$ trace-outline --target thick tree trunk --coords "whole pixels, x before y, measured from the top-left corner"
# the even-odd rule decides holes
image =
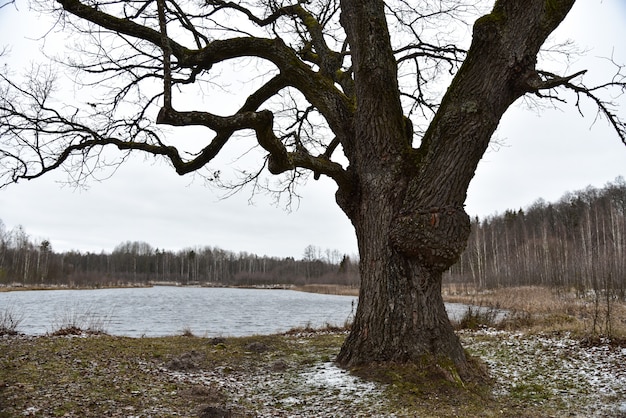
[[[352,218],[359,245],[361,284],[358,307],[352,329],[337,359],[339,363],[349,367],[370,363],[433,361],[446,366],[452,375],[469,376],[471,372],[463,349],[448,319],[441,293],[442,273],[454,263],[466,245],[470,230],[470,219],[460,206],[442,205],[418,209],[412,206],[407,214],[408,177],[405,171],[392,170],[379,172],[369,171],[361,175],[358,197],[352,196]],[[426,200],[432,203],[439,202],[440,196],[435,195]],[[403,174],[397,176],[389,175],[390,171]],[[340,202],[349,200],[338,196]],[[377,131],[385,131],[380,126]]]
[[[393,224],[391,215],[396,211],[389,200],[382,199],[364,203],[368,208],[362,215],[356,226],[361,258],[361,286],[358,309],[352,329],[337,359],[339,363],[349,367],[370,363],[434,361],[447,366],[452,375],[459,373],[462,378],[470,374],[465,353],[449,321],[441,295],[442,267],[443,259],[431,253],[424,257],[408,255],[400,251],[387,237],[392,235],[388,225]],[[440,231],[447,241],[458,243],[457,247],[462,248],[469,233],[469,219],[465,215],[430,212],[422,215],[423,221],[429,225],[428,229]]]
[[[344,149],[351,164],[349,169],[354,179],[350,187],[339,187],[336,200],[354,224],[359,244],[361,283],[359,304],[351,332],[336,360],[347,367],[384,362],[435,363],[448,369],[452,376],[468,377],[474,374],[446,314],[441,294],[442,273],[457,260],[469,238],[470,220],[463,208],[468,186],[496,128],[506,109],[523,94],[543,87],[535,68],[536,56],[545,39],[567,14],[574,0],[498,0],[490,14],[475,23],[473,42],[466,59],[447,92],[435,117],[423,138],[419,149],[412,149],[405,129],[396,78],[397,71],[385,21],[383,2],[375,0],[342,0],[342,22],[350,43],[355,82],[356,110],[354,121],[354,137]]]

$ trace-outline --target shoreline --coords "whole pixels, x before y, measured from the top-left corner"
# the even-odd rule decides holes
[[[149,288],[161,286],[184,287],[221,288],[244,289],[290,290],[310,293],[331,294],[349,296],[358,296],[359,288],[345,285],[323,284],[309,284],[305,285],[287,284],[245,285],[224,285],[217,283],[197,283],[185,284],[178,282],[169,281],[165,282],[157,282],[155,281],[143,284],[136,284],[105,286],[79,286],[57,285],[52,284],[46,285],[24,285],[15,283],[11,285],[0,285],[0,293],[4,292],[27,291],[58,290],[83,290]]]

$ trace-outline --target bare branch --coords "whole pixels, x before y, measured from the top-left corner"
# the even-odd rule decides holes
[[[621,74],[622,66],[618,66],[618,70],[612,81],[593,87],[588,87],[581,83],[575,85],[572,80],[588,72],[583,70],[569,76],[562,77],[546,71],[538,71],[538,74],[543,78],[531,84],[535,87],[535,93],[540,97],[546,97],[539,91],[544,90],[549,90],[561,87],[575,92],[578,98],[576,105],[582,115],[580,103],[580,95],[589,99],[594,103],[598,110],[599,115],[603,115],[618,135],[624,144],[626,144],[626,121],[617,116],[616,105],[601,98],[596,92],[603,90],[616,89],[622,94],[626,91],[626,78]],[[564,101],[556,96],[547,96],[552,99],[555,100]]]
[[[7,1],[0,3],[0,9],[1,9],[11,4],[15,5],[16,1],[17,0],[10,0],[8,1]]]
[[[273,132],[273,115],[270,111],[250,112],[242,112],[229,117],[222,117],[203,112],[179,112],[172,109],[163,108],[159,114],[156,122],[176,126],[189,126],[198,125],[205,126],[217,132],[230,132],[243,129],[251,129],[255,131],[258,142],[269,154],[267,169],[273,174],[280,174],[298,167],[307,168],[325,174],[334,179],[339,183],[344,183],[346,174],[342,167],[338,164],[330,161],[326,158],[314,157],[301,149],[294,152],[289,152]],[[183,164],[180,169],[187,169]],[[184,170],[178,172],[183,174]]]
[[[536,80],[535,83],[531,85],[534,91],[539,92],[539,90],[546,90],[555,88],[561,86],[566,86],[575,78],[585,74],[588,70],[583,70],[569,76],[558,76],[554,74],[544,71],[538,71],[538,75],[543,76],[543,79]]]
[[[170,58],[171,54],[171,49],[167,33],[167,28],[165,16],[165,0],[156,0],[158,9],[159,25],[161,33],[161,45],[163,52],[163,65],[164,101],[164,108],[171,108],[172,104],[171,79],[172,79],[171,72],[171,62]]]
[[[128,19],[119,18],[101,11],[96,7],[87,6],[78,0],[57,0],[63,7],[67,11],[72,14],[116,33],[122,34],[148,41],[155,45],[162,47],[162,38],[161,33],[151,28],[136,23]],[[184,56],[189,50],[176,42],[170,39],[170,46],[174,55],[178,57]]]

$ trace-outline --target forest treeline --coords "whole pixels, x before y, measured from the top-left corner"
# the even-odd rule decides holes
[[[0,219],[0,285],[48,286],[55,285],[75,287],[132,286],[158,282],[167,283],[226,286],[294,285],[335,283],[358,287],[358,262],[334,250],[324,250],[314,246],[305,247],[303,259],[267,257],[243,252],[236,253],[215,247],[194,247],[176,251],[160,250],[145,242],[122,242],[110,253],[97,253],[73,251],[58,253],[53,251],[48,240],[38,242],[29,238],[22,225],[8,232]]]
[[[589,187],[579,191],[566,193],[559,201],[550,203],[540,200],[524,209],[511,210],[482,219],[474,218],[467,248],[456,265],[445,276],[446,283],[459,283],[477,289],[511,286],[538,285],[577,290],[583,294],[589,290],[610,289],[612,295],[626,298],[626,181],[620,177],[601,188]],[[123,242],[110,253],[54,252],[48,240],[32,240],[21,225],[9,232],[0,219],[0,284],[91,286],[136,285],[152,282],[175,282],[185,284],[241,285],[307,284],[312,283],[358,286],[358,258],[312,246],[305,248],[302,259],[268,257],[242,252],[237,253],[214,247],[194,247],[175,252],[156,249],[146,242]]]
[[[609,290],[610,294],[624,299],[626,290],[626,182],[622,176],[600,188],[589,187],[579,191],[567,193],[557,202],[548,203],[540,199],[525,209],[509,210],[482,220],[474,219],[468,245],[460,260],[447,274],[446,281],[469,284],[478,289],[512,286],[537,285],[576,290],[583,294],[591,290]]]

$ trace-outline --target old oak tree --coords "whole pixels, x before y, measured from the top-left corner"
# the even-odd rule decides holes
[[[35,2],[40,9],[57,17],[55,30],[75,34],[76,51],[60,64],[76,74],[76,83],[96,90],[93,101],[70,100],[62,106],[53,100],[55,73],[46,66],[35,67],[24,83],[7,74],[0,75],[0,153],[3,184],[32,179],[58,168],[66,168],[77,182],[86,179],[94,170],[111,164],[102,148],[117,148],[124,153],[141,152],[166,159],[179,175],[201,171],[217,181],[219,177],[207,167],[227,144],[251,135],[264,152],[257,171],[246,172],[240,183],[257,183],[264,169],[278,178],[285,192],[307,172],[331,178],[337,185],[336,202],[354,226],[359,246],[361,285],[358,308],[352,329],[337,358],[346,368],[371,363],[427,362],[440,364],[462,380],[474,374],[471,365],[447,317],[441,294],[442,273],[456,262],[468,239],[470,220],[463,208],[468,186],[502,116],[512,103],[526,95],[556,102],[564,89],[591,100],[625,142],[625,127],[608,102],[601,100],[602,90],[624,87],[622,76],[594,89],[581,84],[583,73],[555,74],[537,68],[537,55],[550,34],[559,26],[576,1],[572,0],[497,0],[490,11],[465,28],[463,24],[480,11],[472,1],[295,0],[205,1],[173,0],[59,0]],[[240,92],[238,109],[223,115],[187,98],[199,91],[211,92],[230,71],[227,63],[245,67],[249,91]],[[167,133],[186,126],[206,127],[206,133],[193,139],[202,145],[192,152]],[[471,44],[465,49],[455,42],[453,27],[471,29]]]

